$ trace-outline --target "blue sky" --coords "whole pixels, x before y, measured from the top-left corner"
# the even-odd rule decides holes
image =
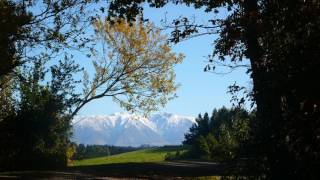
[[[230,107],[230,95],[226,93],[227,91],[227,87],[235,82],[240,85],[250,86],[250,77],[245,73],[246,69],[239,69],[227,75],[219,75],[206,72],[203,71],[206,61],[205,57],[211,53],[213,48],[212,44],[216,36],[202,36],[185,41],[173,46],[173,51],[182,53],[186,56],[183,63],[178,65],[175,67],[176,75],[176,82],[181,85],[177,92],[178,97],[167,104],[166,107],[160,109],[159,112],[168,112],[182,115],[197,116],[198,113],[211,112],[214,108],[218,108],[223,106]],[[190,7],[168,5],[161,9],[157,9],[145,8],[144,14],[145,18],[148,18],[157,25],[160,25],[159,21],[166,16],[169,21],[181,15],[188,17],[195,15],[197,21],[202,22],[206,22],[208,18],[216,16],[212,13],[208,14]],[[97,115],[110,114],[123,111],[118,104],[114,103],[111,98],[104,98],[92,102],[86,105],[79,113],[79,115]]]

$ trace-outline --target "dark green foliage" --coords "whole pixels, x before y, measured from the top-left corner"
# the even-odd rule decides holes
[[[196,118],[196,124],[193,124],[190,129],[189,131],[190,133],[185,134],[185,144],[193,144],[197,138],[201,135],[206,135],[201,131],[199,130],[204,128],[201,127],[204,126],[208,126],[208,124],[205,124],[203,121],[203,119],[200,113],[198,116],[198,118]]]
[[[187,145],[182,145],[180,146],[173,146],[170,148],[175,147],[179,147],[179,149],[175,151],[171,152],[168,152],[165,156],[165,160],[167,161],[180,160],[184,160],[192,158],[191,154],[189,152],[190,147]],[[169,146],[168,146],[169,148],[171,147]],[[166,147],[165,145],[164,147]]]
[[[200,123],[199,126],[199,132],[202,132],[202,134],[206,134],[205,135],[209,133],[210,131],[209,127],[210,127],[209,125],[210,121],[209,123],[210,119],[208,113],[205,113],[202,120],[198,122]]]
[[[70,1],[60,0],[34,1],[0,0],[0,114],[0,169],[13,169],[65,167],[71,151],[69,147],[70,127],[71,117],[69,113],[78,100],[78,94],[74,93],[76,81],[73,80],[73,75],[81,69],[71,60],[73,56],[68,54],[65,48],[83,48],[89,39],[82,35],[91,19],[86,13],[86,7],[92,1],[84,0],[74,0]],[[57,63],[47,70],[43,68],[45,62],[60,57],[62,50],[65,57],[64,61]],[[45,76],[48,71],[51,72],[49,81]]]
[[[65,167],[67,159],[66,154],[68,146],[68,141],[70,134],[70,125],[68,117],[63,115],[63,105],[46,87],[31,87],[23,86],[22,93],[21,91],[22,101],[18,104],[19,110],[13,115],[4,120],[0,127],[1,131],[1,135],[0,135],[2,147],[0,156],[2,160],[0,161],[2,167],[11,169],[38,168],[61,167]]]
[[[46,85],[40,85],[44,80],[46,72],[44,69],[43,62],[36,60],[31,69],[27,69],[23,71],[26,78],[16,80],[17,84],[15,91],[19,96],[13,102],[11,111],[8,114],[0,123],[0,141],[1,145],[0,154],[0,169],[33,169],[56,168],[61,168],[66,167],[71,152],[69,139],[71,134],[71,117],[69,113],[77,97],[74,91],[76,81],[73,81],[72,74],[79,71],[78,66],[73,65],[71,61],[62,61],[56,66],[57,71],[51,73],[52,81]]]
[[[143,149],[143,147],[121,147],[106,145],[88,145],[80,144],[76,146],[76,151],[72,158],[74,160],[78,160],[91,158],[98,157],[107,156],[124,153],[126,152],[135,151],[141,149]]]
[[[203,119],[200,114],[197,119],[197,123],[190,128],[190,132],[185,135],[186,141],[185,139],[184,144],[191,145],[191,149],[190,154],[194,157],[206,159],[211,159],[221,161],[230,160],[236,157],[236,155],[240,153],[240,149],[243,143],[247,142],[249,140],[250,134],[249,136],[250,131],[249,124],[251,119],[249,114],[246,110],[234,108],[235,109],[228,109],[224,107],[218,110],[214,110],[210,119],[206,112]]]
[[[81,36],[84,29],[83,23],[88,22],[88,17],[84,15],[84,7],[90,2],[81,0],[69,1],[60,0],[54,1],[30,1],[0,0],[0,111],[0,169],[22,169],[58,167],[65,167],[67,162],[67,156],[70,133],[70,117],[67,112],[70,111],[74,103],[78,101],[77,95],[74,92],[76,82],[72,80],[72,75],[80,69],[66,56],[65,61],[60,62],[56,65],[51,67],[51,73],[52,80],[45,86],[44,79],[47,70],[43,69],[43,62],[50,60],[57,56],[59,52],[65,48],[73,47],[82,48],[88,39]]]
[[[15,43],[25,38],[30,29],[24,26],[31,21],[31,14],[27,13],[25,7],[20,4],[16,4],[14,1],[0,0],[0,28],[1,26],[0,33],[0,52],[1,56],[0,61],[1,66],[0,67],[0,78],[3,78],[3,76],[9,74],[14,68],[20,64],[20,57],[17,56],[18,50]],[[1,88],[1,83],[0,86]]]
[[[210,120],[210,126],[215,133],[215,134],[216,137],[220,135],[218,133],[221,126],[221,125],[226,124],[229,126],[230,126],[231,113],[230,110],[224,107],[222,107],[222,108],[218,110],[214,109]]]
[[[110,150],[108,146],[95,145],[91,145],[85,146],[82,144],[80,144],[80,145],[76,147],[76,151],[72,159],[76,160],[80,160],[82,159],[98,157],[105,156],[109,156],[110,154]]]

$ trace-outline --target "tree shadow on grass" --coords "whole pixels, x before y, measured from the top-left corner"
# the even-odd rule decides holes
[[[232,171],[232,166],[225,164],[207,164],[197,165],[196,163],[180,162],[165,162],[161,163],[128,163],[110,164],[102,165],[86,166],[70,167],[69,171],[81,172],[86,174],[90,174],[96,176],[101,177],[105,176],[110,177],[130,177],[141,178],[164,177],[187,177],[210,176],[214,176],[229,175]]]
[[[189,179],[195,177],[213,177],[228,176],[226,177],[235,176],[242,176],[238,169],[240,168],[233,164],[227,163],[220,163],[197,161],[170,161],[154,163],[149,162],[139,163],[123,163],[99,165],[93,165],[69,167],[64,170],[36,171],[27,171],[0,173],[0,179],[101,179],[101,177],[115,178],[138,179]]]

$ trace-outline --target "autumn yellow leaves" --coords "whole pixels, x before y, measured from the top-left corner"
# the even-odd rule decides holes
[[[184,55],[174,53],[167,41],[166,36],[162,35],[159,29],[149,22],[136,21],[130,23],[125,20],[119,20],[112,23],[106,20],[99,20],[94,21],[94,27],[96,36],[96,40],[99,45],[92,49],[92,55],[95,72],[92,78],[85,74],[84,101],[78,106],[81,107],[92,100],[107,96],[112,97],[114,101],[118,102],[122,107],[129,111],[137,111],[146,114],[157,109],[160,106],[164,106],[168,101],[176,96],[175,92],[178,86],[175,82],[175,77],[174,66],[182,62]]]

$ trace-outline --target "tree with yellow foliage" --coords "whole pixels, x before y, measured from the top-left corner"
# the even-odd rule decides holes
[[[159,105],[164,106],[170,99],[174,98],[177,87],[175,80],[174,66],[182,61],[185,56],[172,52],[171,48],[167,41],[166,36],[162,35],[160,30],[155,27],[152,23],[145,23],[141,21],[137,21],[129,23],[125,20],[119,20],[114,23],[104,20],[96,20],[94,23],[97,44],[101,45],[102,51],[98,51],[97,48],[92,48],[90,56],[93,58],[93,64],[95,71],[94,75],[90,79],[90,75],[84,71],[83,91],[83,95],[72,114],[74,117],[82,107],[93,100],[104,97],[110,97],[122,107],[129,111],[136,111],[146,113],[156,110]]]

